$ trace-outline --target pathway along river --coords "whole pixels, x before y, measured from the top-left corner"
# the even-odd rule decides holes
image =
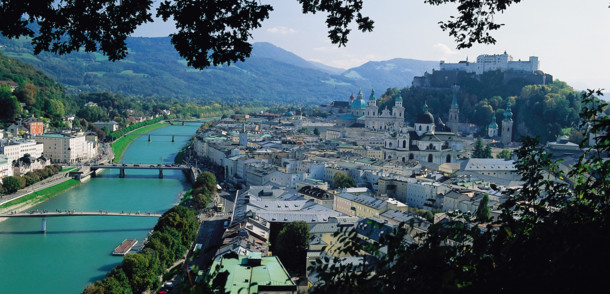
[[[42,219],[36,218],[9,219],[0,223],[0,293],[80,293],[86,285],[104,277],[110,270],[121,262],[123,257],[111,256],[112,250],[126,238],[137,238],[140,244],[157,222],[157,218],[111,217],[59,217],[47,219],[47,230],[45,234],[40,233]],[[83,211],[96,211],[100,210],[133,212],[138,211],[164,212],[177,202],[179,193],[187,188],[187,183],[181,171],[164,171],[164,179],[158,179],[158,170],[126,170],[126,178],[119,178],[119,170],[106,170],[101,175],[32,208],[53,211],[57,209]],[[172,163],[177,152],[191,138],[187,136],[176,136],[174,143],[169,136],[154,136],[154,134],[166,134],[193,135],[200,124],[188,123],[184,126],[178,125],[164,127],[151,131],[153,141],[148,143],[148,136],[142,136],[132,143],[124,154],[123,162],[157,164],[161,161],[165,164]]]

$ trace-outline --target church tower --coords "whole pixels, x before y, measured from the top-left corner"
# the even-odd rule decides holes
[[[455,133],[459,133],[459,106],[457,100],[457,92],[459,91],[459,87],[456,83],[452,87],[453,96],[449,112],[448,120],[447,124],[451,130],[451,131]]]
[[[395,104],[392,110],[393,121],[394,125],[394,129],[397,130],[401,128],[403,126],[404,122],[404,112],[405,108],[403,106],[403,100],[399,93],[399,95],[395,98]]]
[[[378,116],[378,107],[376,104],[376,98],[374,94],[374,90],[372,90],[368,102],[366,109],[365,127],[368,129],[376,130],[380,128],[379,127],[375,118],[379,117]]]
[[[502,126],[501,141],[504,145],[508,145],[512,140],[513,124],[511,108],[510,99],[507,103],[506,109],[504,113],[504,118],[502,122]]]
[[[498,125],[496,122],[496,116],[494,111],[490,124],[488,126],[488,137],[493,138],[497,136],[498,136]]]

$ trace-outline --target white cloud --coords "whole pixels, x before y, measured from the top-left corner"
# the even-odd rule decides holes
[[[453,50],[448,46],[446,44],[440,43],[436,43],[438,44],[433,45],[433,47],[436,51],[440,52],[443,56],[452,55],[458,54],[458,52]]]
[[[354,67],[357,67],[369,61],[370,60],[358,58],[352,58],[350,59],[336,59],[331,61],[329,65],[340,68],[346,69]]]
[[[284,35],[291,34],[296,32],[294,29],[282,26],[277,26],[275,27],[274,27],[267,29],[267,32]]]
[[[372,54],[368,54],[363,57],[369,61],[376,61],[383,60],[383,58],[377,55]]]

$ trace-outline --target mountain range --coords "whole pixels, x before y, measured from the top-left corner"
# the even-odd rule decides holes
[[[345,70],[306,60],[290,52],[268,43],[254,43],[251,57],[241,62],[198,70],[188,67],[171,44],[169,37],[153,38],[127,38],[129,53],[125,59],[115,62],[108,61],[106,57],[97,53],[78,52],[61,56],[48,53],[34,54],[28,39],[11,40],[0,36],[1,52],[7,56],[27,62],[64,84],[70,93],[109,91],[126,95],[147,96],[158,96],[201,99],[210,101],[253,102],[269,104],[286,103],[322,104],[335,100],[345,100],[350,95],[360,89],[367,93],[373,88],[380,94],[388,88],[402,88],[410,86],[412,78],[438,67],[438,62],[398,58],[386,61],[369,62],[357,67]]]

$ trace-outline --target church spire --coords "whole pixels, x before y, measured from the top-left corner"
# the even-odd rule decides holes
[[[458,107],[457,97],[457,93],[459,90],[460,86],[456,84],[453,84],[452,89],[453,94],[452,98],[451,107]]]
[[[504,121],[512,121],[512,115],[510,99],[509,101],[508,99],[506,109],[504,113]]]

